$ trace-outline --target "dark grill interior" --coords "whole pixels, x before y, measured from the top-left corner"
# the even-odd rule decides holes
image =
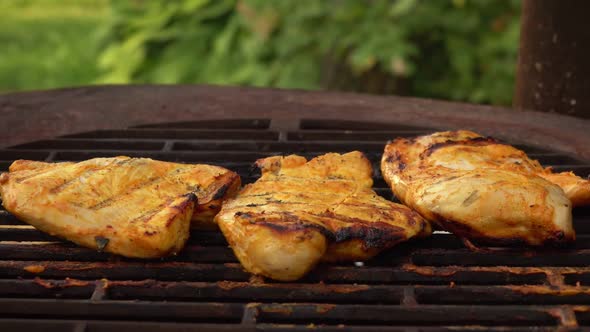
[[[452,234],[438,233],[429,239],[401,245],[363,264],[322,265],[298,283],[262,282],[243,271],[220,233],[194,231],[186,248],[176,257],[150,261],[133,260],[96,252],[52,238],[22,223],[4,210],[0,211],[0,330],[53,331],[110,331],[124,329],[148,331],[227,330],[250,330],[277,331],[287,329],[333,331],[345,327],[360,331],[388,331],[414,327],[418,330],[438,329],[442,326],[455,329],[473,329],[480,325],[500,330],[537,330],[590,325],[590,209],[575,209],[574,217],[578,238],[574,248],[533,250],[510,248],[491,253],[468,251]],[[392,198],[379,172],[378,164],[385,141],[398,136],[411,136],[428,133],[430,129],[380,123],[304,120],[290,129],[283,129],[266,119],[190,122],[140,126],[123,130],[105,130],[34,142],[0,150],[0,170],[5,171],[15,158],[54,161],[81,160],[99,156],[127,155],[174,161],[218,164],[239,172],[245,184],[255,181],[258,175],[251,168],[252,161],[268,155],[295,153],[311,157],[327,152],[363,151],[374,162],[376,191],[385,197]],[[582,177],[590,175],[590,165],[565,155],[526,146],[519,146],[544,164],[559,170],[573,170]]]

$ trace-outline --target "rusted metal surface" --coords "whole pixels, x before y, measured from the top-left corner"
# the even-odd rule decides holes
[[[588,121],[560,115],[534,112],[515,112],[511,109],[411,98],[389,97],[347,93],[312,92],[288,90],[201,86],[99,86],[36,92],[7,94],[0,96],[0,146],[8,146],[40,139],[101,129],[123,129],[130,126],[167,122],[250,118],[273,119],[272,129],[287,129],[299,119],[312,119],[366,121],[374,123],[360,129],[348,128],[357,131],[376,128],[387,128],[387,124],[396,124],[434,128],[464,128],[476,130],[486,134],[564,152],[590,161],[590,134]],[[197,139],[214,135],[221,139],[246,137],[221,132],[217,134],[213,123],[201,125],[202,132],[179,132],[177,137]],[[256,123],[241,134],[247,134],[263,125]],[[148,135],[166,135],[162,131]]]
[[[251,301],[288,302],[348,303],[353,302],[361,303],[374,302],[381,302],[391,304],[399,304],[402,296],[402,291],[401,287],[375,285],[370,287],[366,285],[352,285],[348,284],[334,285],[318,283],[314,284],[301,284],[297,283],[287,284],[274,283],[254,284],[243,282],[222,281],[215,283],[191,282],[164,282],[152,280],[144,280],[140,281],[113,281],[109,283],[108,290],[109,298],[123,300],[142,298],[157,300],[198,301],[209,300],[247,302]]]
[[[437,233],[430,238],[402,244],[359,266],[350,263],[322,264],[297,283],[282,283],[251,276],[243,270],[220,233],[193,231],[186,248],[176,256],[160,260],[129,259],[82,248],[41,233],[4,211],[0,211],[0,330],[34,330],[42,326],[44,331],[112,331],[116,330],[165,331],[250,331],[342,331],[462,330],[485,329],[504,331],[537,331],[575,328],[590,325],[590,209],[576,209],[573,213],[578,242],[572,247],[535,250],[514,247],[494,251],[472,252],[451,234]],[[79,134],[74,136],[33,142],[0,150],[0,170],[6,170],[12,160],[22,158],[52,161],[73,160],[125,154],[185,162],[196,161],[222,165],[237,171],[247,184],[259,177],[250,165],[256,158],[276,154],[298,153],[310,157],[327,152],[363,151],[375,165],[375,190],[384,197],[393,198],[377,168],[385,138],[428,133],[428,128],[388,123],[309,120],[294,122],[262,118],[230,120],[225,128],[222,121],[155,124],[138,128]],[[574,170],[582,176],[590,174],[590,163],[547,147],[521,146],[533,157],[560,170]]]
[[[94,283],[84,283],[72,282],[65,279],[61,280],[47,280],[39,278],[22,280],[7,279],[9,280],[0,279],[0,294],[4,297],[23,297],[46,298],[87,298],[92,294],[94,287]]]
[[[548,308],[537,308],[533,307],[525,308],[514,306],[506,307],[511,311],[505,311],[499,308],[488,306],[484,307],[470,306],[436,306],[422,305],[410,308],[399,306],[351,305],[339,305],[326,310],[321,305],[311,304],[261,304],[259,308],[259,322],[279,322],[304,320],[306,316],[312,318],[316,321],[326,324],[337,322],[343,317],[357,325],[380,325],[393,324],[398,325],[419,322],[423,325],[433,325],[437,324],[452,325],[460,322],[460,324],[466,323],[472,325],[499,325],[503,324],[518,325],[551,325],[555,323],[555,318]]]
[[[583,0],[554,1],[550,0],[523,0],[523,6],[521,24],[521,33],[517,74],[517,81],[514,102],[516,108],[558,113],[590,118],[590,95],[587,90],[590,84],[590,21],[587,14],[590,10],[590,2]]]

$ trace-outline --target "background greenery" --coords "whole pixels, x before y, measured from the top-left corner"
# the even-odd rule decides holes
[[[257,0],[95,0],[37,1],[0,0],[0,90],[36,89],[96,83],[205,83],[356,91],[461,100],[480,103],[509,104],[512,96],[518,37],[520,0],[325,0],[317,1],[283,0],[279,1]]]
[[[94,81],[100,74],[97,62],[100,50],[97,46],[97,28],[106,25],[109,18],[107,1],[78,0],[38,0],[34,1],[10,0],[0,0],[0,91],[39,89],[88,84]]]

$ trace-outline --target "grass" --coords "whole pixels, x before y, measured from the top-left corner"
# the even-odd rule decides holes
[[[99,52],[98,41],[100,32],[109,15],[108,4],[105,0],[31,0],[27,1],[11,0],[0,0],[0,92],[43,89],[89,84],[93,83],[99,74],[96,62]]]

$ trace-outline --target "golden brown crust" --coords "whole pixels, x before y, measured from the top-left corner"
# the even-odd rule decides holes
[[[236,192],[240,182],[236,174],[220,167],[205,165],[189,165],[164,162],[143,158],[116,157],[112,158],[98,158],[76,163],[46,163],[21,160],[14,162],[0,187],[4,207],[24,221],[49,234],[64,238],[84,246],[132,257],[150,258],[159,257],[178,252],[187,240],[192,219],[194,223],[213,225],[213,216],[220,208],[221,202]]]
[[[214,220],[215,215],[220,211],[223,203],[227,199],[235,196],[241,187],[241,179],[239,175],[231,171],[227,171],[211,178],[211,182],[207,182],[204,187],[207,188],[199,192],[197,196],[199,202],[196,206],[191,221],[191,227],[195,229],[208,230],[217,230],[218,227]]]
[[[299,156],[273,157],[262,159],[255,163],[262,169],[262,176],[256,183],[245,186],[236,198],[228,201],[216,218],[219,225],[244,267],[251,272],[280,280],[295,280],[305,274],[320,260],[364,260],[391,246],[415,236],[429,234],[429,225],[416,213],[404,206],[390,202],[372,192],[371,165],[361,152],[353,152],[343,155],[331,153],[309,160]],[[264,257],[259,255],[263,251],[257,250],[254,255],[249,247],[266,248]]]
[[[571,172],[552,173],[551,168],[546,168],[544,171],[537,174],[540,176],[551,182],[556,184],[562,188],[574,207],[590,205],[590,181],[580,177]]]
[[[381,165],[383,176],[397,197],[403,202],[417,211],[427,219],[460,236],[492,244],[510,244],[523,243],[531,245],[560,244],[573,241],[576,237],[571,224],[571,203],[560,187],[542,178],[545,171],[537,161],[529,159],[523,151],[469,131],[442,132],[410,139],[400,138],[389,143],[385,148]]]

